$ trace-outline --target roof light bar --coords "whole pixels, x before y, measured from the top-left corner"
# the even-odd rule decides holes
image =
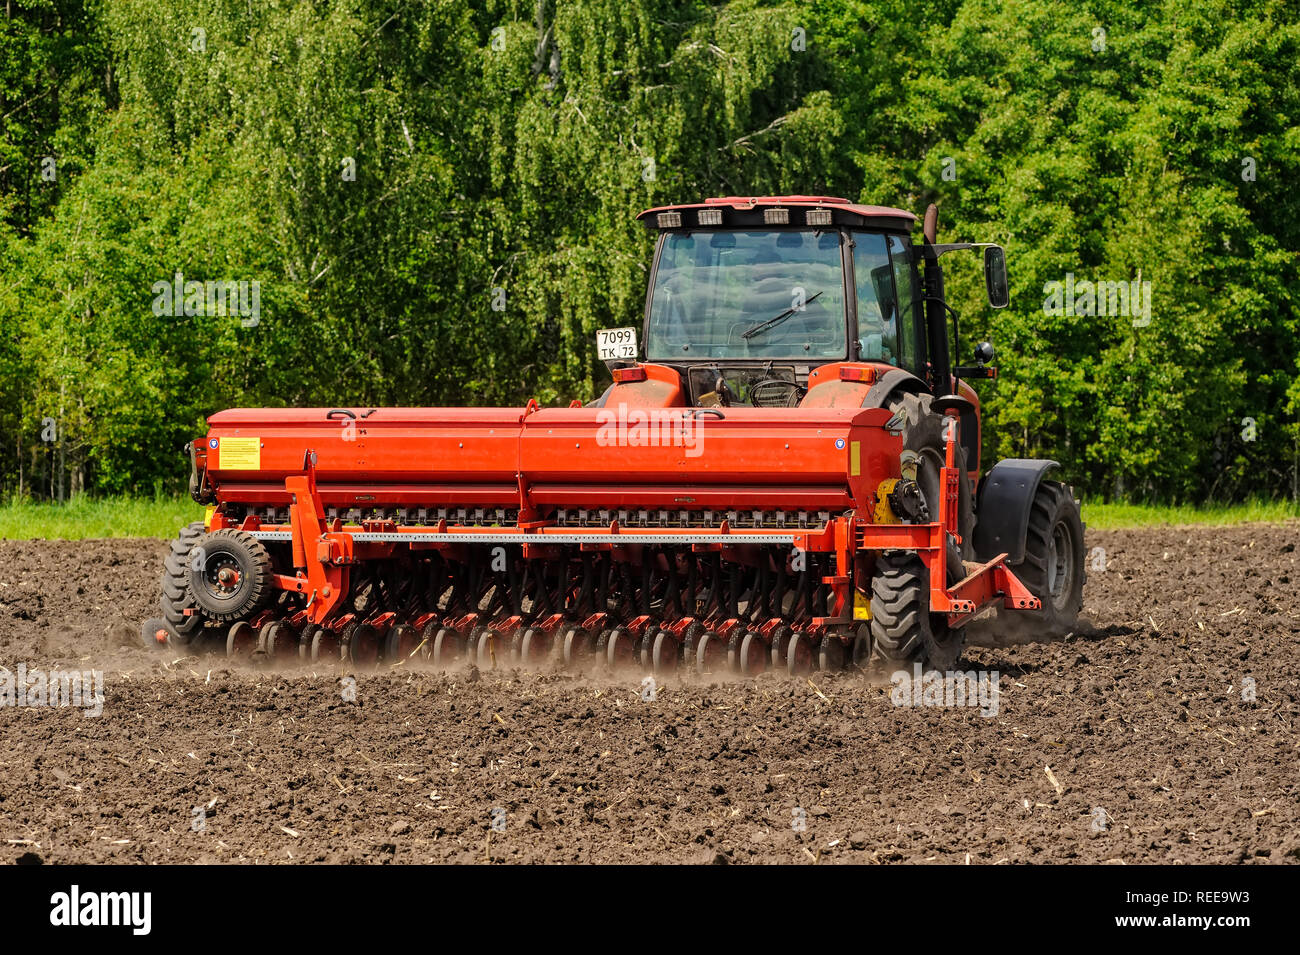
[[[700,209],[697,214],[697,221],[700,226],[720,226],[722,223],[722,210],[714,208],[708,208],[704,209]]]
[[[658,213],[657,224],[660,229],[665,229],[680,228],[682,224],[681,212],[676,211]]]
[[[832,224],[832,213],[830,209],[817,208],[808,210],[805,215],[805,221],[807,225],[828,226]]]
[[[770,225],[785,225],[789,224],[789,210],[786,208],[769,208],[764,210],[764,223]]]

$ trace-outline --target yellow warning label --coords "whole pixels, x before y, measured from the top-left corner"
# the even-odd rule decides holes
[[[861,472],[861,449],[859,440],[850,442],[850,476],[855,477],[860,476]]]
[[[260,470],[260,437],[224,437],[219,439],[219,459],[218,470]]]
[[[860,591],[855,589],[854,593],[853,612],[853,618],[856,620],[872,620],[870,602],[866,595]]]
[[[212,521],[217,507],[210,505],[205,508],[204,521],[205,530],[210,530]]]
[[[889,502],[889,497],[894,491],[900,480],[891,478],[883,481],[879,484],[876,493],[877,502],[874,514],[874,524],[901,523],[893,512]]]

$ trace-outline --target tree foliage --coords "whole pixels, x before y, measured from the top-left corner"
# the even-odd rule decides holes
[[[985,386],[986,456],[1054,456],[1081,489],[1107,495],[1189,500],[1294,492],[1300,435],[1300,320],[1297,316],[1300,147],[1300,12],[1282,1],[1076,5],[1050,0],[947,0],[920,6],[895,0],[467,2],[32,0],[7,3],[0,24],[0,485],[55,498],[74,490],[129,491],[179,483],[186,467],[176,452],[213,410],[236,405],[555,403],[599,394],[606,374],[590,343],[597,327],[640,323],[652,239],[631,217],[648,206],[721,194],[825,193],[916,210],[939,201],[942,239],[1004,242],[1011,268],[1012,308],[994,314],[984,305],[977,260],[946,256],[949,299],[962,316],[962,352],[985,336],[998,346],[1001,378]],[[1045,288],[1066,279],[1152,283],[1149,325],[1127,316],[1048,314]],[[210,306],[158,314],[156,288],[179,275],[194,282],[257,282],[260,311],[251,317]]]

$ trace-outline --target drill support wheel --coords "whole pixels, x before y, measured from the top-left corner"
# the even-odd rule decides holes
[[[188,599],[210,619],[220,622],[230,622],[251,617],[268,604],[276,593],[272,585],[270,556],[261,542],[246,532],[226,528],[201,536],[191,548],[185,570]]]

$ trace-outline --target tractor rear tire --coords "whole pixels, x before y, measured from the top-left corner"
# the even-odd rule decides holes
[[[1042,481],[1032,502],[1026,537],[1024,560],[1010,568],[1043,605],[1041,611],[1010,611],[1017,619],[1040,626],[1047,637],[1060,636],[1073,628],[1082,607],[1082,591],[1086,578],[1085,565],[1084,530],[1079,507],[1071,488],[1059,482]]]
[[[275,594],[271,579],[271,562],[269,554],[259,540],[246,532],[225,528],[202,536],[194,544],[201,559],[189,558],[185,565],[187,596],[210,619],[223,623],[249,618],[268,604]],[[234,572],[230,581],[222,581],[217,576],[227,569]]]
[[[949,629],[943,614],[931,613],[929,609],[929,572],[917,553],[906,551],[889,551],[878,558],[872,579],[871,630],[876,649],[887,665],[900,666],[919,662],[932,668],[945,670],[952,667],[960,657],[965,631]],[[954,577],[953,546],[949,552],[949,577]]]
[[[205,617],[187,591],[187,570],[193,546],[204,535],[204,525],[202,521],[192,523],[181,530],[177,538],[173,540],[164,561],[164,573],[162,577],[160,605],[173,642],[180,646],[188,645],[202,631]],[[197,611],[187,615],[186,610]]]

